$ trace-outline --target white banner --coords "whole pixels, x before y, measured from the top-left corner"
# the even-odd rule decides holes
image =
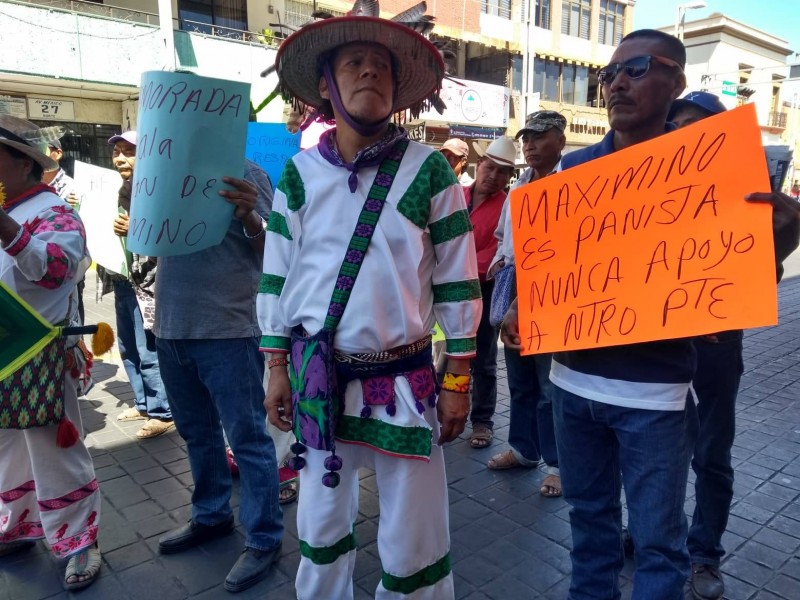
[[[509,116],[510,92],[509,88],[468,80],[452,79],[444,79],[441,94],[441,98],[447,107],[442,115],[433,108],[420,114],[419,118],[428,121],[438,121],[490,127],[507,127]]]
[[[110,271],[127,276],[127,265],[122,239],[113,232],[113,224],[118,214],[118,192],[122,184],[122,179],[116,171],[81,162],[75,161],[74,171],[76,187],[81,198],[79,213],[86,229],[87,245],[93,261],[101,265]]]

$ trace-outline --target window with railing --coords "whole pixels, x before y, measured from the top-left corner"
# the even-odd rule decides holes
[[[313,10],[313,4],[310,2],[306,2],[295,0],[285,0],[285,13],[283,23],[294,29],[301,27],[310,21]],[[343,12],[332,10],[326,7],[322,7],[318,5],[316,10],[328,13],[335,17],[344,16]]]
[[[561,33],[567,35],[589,40],[590,30],[591,0],[562,0],[562,16]]]
[[[614,0],[600,0],[599,23],[599,43],[615,46],[619,44],[623,36],[624,18],[624,11],[625,5]]]
[[[241,31],[247,30],[247,0],[178,0],[178,11],[181,30],[192,31],[211,35],[239,37]]]
[[[512,55],[505,51],[495,50],[491,49],[489,53],[483,55],[470,57],[465,62],[465,79],[472,80],[495,85],[505,86],[509,86],[509,73],[512,68]]]
[[[511,0],[481,0],[481,10],[483,13],[497,16],[507,19],[511,19]]]
[[[534,11],[534,26],[546,29],[551,29],[551,15],[550,11],[551,5],[551,0],[535,0],[533,9]]]
[[[785,129],[787,124],[787,112],[783,111],[769,112],[768,127],[781,128]]]
[[[589,93],[589,69],[585,66],[560,62],[536,57],[534,64],[534,71],[533,92],[539,92],[541,100],[577,105],[587,105]]]

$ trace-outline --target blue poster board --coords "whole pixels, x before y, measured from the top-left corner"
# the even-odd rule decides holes
[[[287,130],[285,123],[263,123],[249,122],[247,130],[247,141],[245,153],[246,157],[254,162],[267,172],[274,188],[277,184],[285,164],[289,159],[300,151],[300,145],[301,137],[300,133],[292,134]]]
[[[218,194],[221,189],[230,189],[222,180],[223,176],[241,178],[244,172],[245,144],[249,111],[250,84],[204,77],[189,73],[151,71],[143,73],[138,112],[136,159],[127,247],[135,253],[151,256],[167,256],[193,253],[219,244],[227,233],[235,207]]]

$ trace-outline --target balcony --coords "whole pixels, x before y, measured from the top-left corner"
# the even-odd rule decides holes
[[[32,94],[79,95],[84,98],[121,100],[136,95],[143,71],[173,68],[165,55],[157,15],[75,0],[38,0],[31,2],[0,0],[0,29],[3,33],[3,47],[14,51],[0,52],[0,68],[4,91]],[[257,102],[267,95],[275,83],[259,77],[259,73],[275,59],[275,48],[263,44],[258,34],[215,27],[213,31],[201,32],[174,30],[176,56],[175,65],[179,68],[189,68],[203,75],[251,83],[253,87],[252,96]],[[192,24],[183,23],[184,28],[191,29]]]
[[[159,18],[157,14],[143,11],[106,5],[84,0],[20,0],[21,2],[54,9],[60,9],[65,11],[74,12],[120,20],[140,23],[159,26]]]
[[[770,112],[768,118],[767,127],[777,129],[785,129],[787,122],[787,112],[783,111],[778,112]]]

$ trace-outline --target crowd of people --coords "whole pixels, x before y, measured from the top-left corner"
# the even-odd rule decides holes
[[[285,101],[315,110],[319,121],[336,122],[310,147],[289,160],[276,187],[256,164],[246,161],[243,177],[227,177],[219,198],[234,207],[223,243],[196,253],[155,258],[127,252],[127,274],[99,270],[99,295],[114,291],[119,350],[136,401],[116,418],[144,421],[136,437],[144,441],[176,429],[186,445],[194,486],[190,520],[158,540],[161,554],[177,553],[234,532],[232,465],[239,476],[244,549],[223,583],[228,592],[243,591],[267,576],[281,552],[283,525],[278,457],[266,424],[295,436],[287,468],[299,474],[297,598],[308,600],[352,598],[357,546],[353,530],[358,512],[359,468],[374,470],[380,499],[378,539],[382,576],[374,597],[443,600],[456,596],[450,562],[449,505],[443,446],[469,429],[468,444],[477,451],[493,445],[498,336],[504,347],[511,407],[508,449],[490,456],[487,469],[541,469],[541,495],[566,499],[572,532],[570,600],[619,598],[624,540],[621,494],[625,488],[635,564],[633,599],[678,600],[687,581],[698,600],[721,599],[725,588],[719,569],[732,494],[736,396],[742,369],[742,332],[523,357],[518,326],[509,185],[517,170],[517,140],[504,136],[472,149],[477,157],[473,180],[467,173],[470,146],[454,137],[437,149],[409,140],[392,115],[437,104],[445,69],[440,51],[408,24],[363,13],[316,21],[284,40],[275,63]],[[42,141],[38,126],[21,119],[0,115],[0,280],[54,325],[82,322],[80,286],[90,261],[77,205],[81,193],[58,166],[60,143]],[[92,461],[81,435],[66,444],[60,433],[67,419],[80,427],[78,379],[68,370],[58,386],[65,416],[59,424],[23,429],[0,429],[0,556],[22,552],[44,537],[56,557],[68,557],[64,588],[88,587],[99,575],[101,506]],[[673,131],[725,110],[717,98],[705,92],[684,93],[685,48],[678,39],[657,30],[628,33],[598,76],[612,128],[600,143],[565,154],[567,119],[555,110],[534,111],[516,134],[526,166],[511,189]],[[113,164],[124,181],[116,199],[119,215],[109,226],[124,241],[128,228],[137,143],[135,130],[112,137]],[[786,194],[760,191],[746,200],[772,204],[777,265],[798,246],[800,206]],[[697,474],[695,510],[690,528],[683,510],[690,464]],[[437,324],[445,336],[440,371],[434,370],[431,332]],[[63,352],[76,355],[77,339],[67,338]]]

